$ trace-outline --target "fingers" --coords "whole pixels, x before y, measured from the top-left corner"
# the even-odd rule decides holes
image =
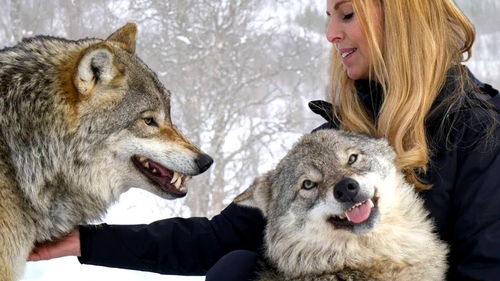
[[[37,252],[36,251],[31,253],[30,253],[27,259],[27,261],[38,261],[42,260],[42,259],[41,255]]]
[[[59,240],[37,245],[36,244],[32,251],[27,258],[27,261],[34,261],[47,260],[67,256],[81,256],[80,247],[80,239],[78,231],[74,231],[66,236]]]
[[[46,244],[48,245],[44,245],[36,246],[29,255],[27,259],[27,261],[35,261],[46,260],[51,259],[57,257],[52,255],[49,247],[53,246],[50,244]]]

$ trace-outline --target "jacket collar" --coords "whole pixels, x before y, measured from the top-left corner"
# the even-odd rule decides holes
[[[463,67],[467,72],[472,81],[479,90],[479,93],[470,86],[465,89],[468,92],[475,92],[479,95],[483,95],[482,99],[494,98],[494,100],[500,99],[499,92],[490,85],[479,81],[470,71],[466,66],[458,66],[451,69],[447,75],[445,83],[441,91],[435,101],[426,122],[427,127],[431,129],[451,112],[464,110],[461,107],[450,111],[447,106],[441,106],[446,99],[450,97],[456,89],[459,76],[459,67]],[[358,96],[365,106],[366,109],[371,113],[374,120],[376,120],[384,99],[381,87],[378,83],[367,80],[357,80],[355,84]],[[329,122],[339,127],[340,123],[333,114],[332,104],[328,102],[319,100],[309,102],[310,109],[315,113],[320,115]]]

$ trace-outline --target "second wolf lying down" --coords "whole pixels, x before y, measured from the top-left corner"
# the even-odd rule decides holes
[[[421,200],[394,165],[395,153],[384,139],[375,139],[362,135],[333,130],[321,130],[302,138],[274,169],[256,180],[251,187],[235,199],[236,203],[259,208],[267,219],[265,240],[266,246],[266,262],[258,277],[258,281],[288,281],[385,280],[411,281],[445,280],[447,246],[437,238],[430,220]]]
[[[108,206],[117,200],[120,194],[132,187],[141,187],[162,197],[172,199],[186,195],[185,179],[208,169],[213,160],[195,146],[176,129],[170,117],[170,94],[159,81],[156,76],[135,54],[136,25],[128,23],[105,40],[85,39],[74,41],[44,36],[26,39],[13,47],[0,50],[0,281],[12,281],[20,277],[24,263],[34,243],[59,238],[79,224],[103,216]]]

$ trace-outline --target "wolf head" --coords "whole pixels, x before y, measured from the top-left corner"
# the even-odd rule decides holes
[[[327,231],[334,229],[343,233],[356,235],[367,233],[375,227],[380,218],[380,212],[378,203],[381,193],[392,192],[387,190],[394,186],[396,171],[394,164],[395,154],[384,139],[375,139],[357,134],[330,130],[321,130],[310,135],[304,136],[280,162],[275,169],[256,181],[251,187],[236,199],[238,203],[258,207],[270,219],[277,217],[282,218],[292,214],[295,225],[304,226],[318,219],[327,227]]]
[[[142,187],[163,197],[172,198],[184,196],[186,191],[183,181],[208,169],[213,161],[209,156],[203,153],[195,146],[173,125],[170,115],[170,92],[164,88],[155,75],[134,53],[135,49],[136,28],[135,24],[127,24],[102,42],[91,45],[80,53],[77,65],[73,70],[73,81],[79,101],[75,110],[82,117],[78,125],[80,134],[87,135],[89,130],[94,130],[107,138],[103,141],[108,148],[108,158],[105,163],[119,169],[123,178],[128,185]],[[95,118],[96,112],[102,118]],[[94,116],[86,118],[87,114]]]
[[[409,184],[405,183],[403,176],[395,167],[395,154],[385,139],[377,139],[358,134],[333,130],[321,130],[309,135],[304,136],[279,163],[276,168],[258,179],[244,192],[235,199],[236,203],[259,208],[267,218],[266,239],[268,257],[281,270],[294,276],[314,272],[329,272],[348,266],[355,268],[373,263],[373,259],[403,262],[407,256],[402,254],[391,254],[391,250],[401,253],[401,239],[406,234],[398,234],[400,239],[394,239],[395,229],[404,228],[417,232],[423,232],[422,227],[430,233],[431,225],[423,221],[426,217],[422,205]],[[402,241],[408,245],[413,242]]]
[[[41,210],[54,208],[49,206],[53,193],[44,191],[63,187],[70,190],[65,194],[78,192],[103,203],[101,209],[130,187],[140,187],[168,199],[183,197],[186,193],[185,180],[208,169],[214,161],[189,141],[173,124],[170,114],[170,92],[164,88],[155,75],[135,54],[135,44],[137,29],[135,24],[127,24],[115,32],[105,40],[97,39],[68,40],[44,36],[27,39],[15,46],[0,51],[0,77],[2,84],[0,99],[0,127],[2,131],[2,154],[9,155],[9,161],[14,167],[16,181],[27,197]]]

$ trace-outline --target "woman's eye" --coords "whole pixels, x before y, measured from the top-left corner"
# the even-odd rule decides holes
[[[146,125],[150,126],[154,126],[157,127],[158,125],[154,118],[151,117],[147,117],[143,119]]]
[[[349,157],[348,161],[348,165],[352,165],[353,164],[357,161],[358,155],[356,154],[351,154]]]
[[[306,190],[310,190],[316,187],[317,187],[317,183],[313,182],[309,180],[305,180],[302,185],[302,188]]]
[[[354,12],[351,13],[347,14],[346,13],[343,17],[343,20],[349,20],[354,16]]]

